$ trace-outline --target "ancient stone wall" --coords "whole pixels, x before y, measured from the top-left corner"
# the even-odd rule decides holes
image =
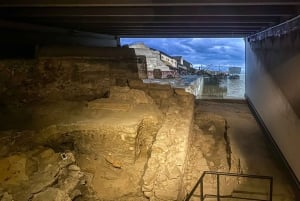
[[[145,165],[151,153],[151,148],[162,122],[162,114],[152,99],[142,91],[123,87],[111,87],[109,97],[90,101],[85,105],[78,105],[72,109],[75,113],[68,113],[61,122],[60,117],[66,111],[65,105],[55,104],[56,109],[62,113],[56,113],[56,121],[47,126],[37,129],[24,130],[18,131],[12,130],[0,132],[0,145],[1,149],[0,170],[5,169],[4,174],[20,169],[20,174],[4,176],[0,173],[0,181],[8,181],[0,184],[0,198],[4,196],[21,201],[26,201],[33,196],[41,200],[53,192],[53,198],[45,199],[49,201],[61,200],[73,197],[73,190],[79,191],[80,200],[115,200],[119,199],[132,200],[130,196],[138,200],[144,199],[141,190],[141,181]],[[59,160],[50,160],[46,158],[42,162],[49,162],[49,168],[39,170],[35,167],[29,170],[33,173],[27,171],[27,167],[33,159],[32,152],[40,146],[49,147],[57,155],[71,152],[74,156],[72,164],[76,163],[81,171],[81,177],[76,179],[74,186],[70,191],[64,191],[64,187],[55,183],[73,178],[65,175],[59,171],[65,171],[65,167],[59,169]],[[38,181],[34,180],[37,184],[24,184],[33,176],[47,179]],[[22,155],[20,163],[7,167],[6,161],[13,161],[20,158]],[[47,121],[53,117],[52,112],[43,118]],[[39,191],[34,190],[35,185],[39,185]],[[53,176],[52,168],[57,170]],[[74,115],[80,117],[74,119]],[[23,189],[17,191],[14,189]],[[37,105],[33,107],[41,107]]]
[[[103,58],[72,58],[60,57],[58,58],[40,58],[36,60],[5,60],[0,62],[0,94],[1,100],[7,101],[18,100],[24,102],[41,101],[45,99],[64,99],[71,100],[78,99],[89,100],[102,97],[108,92],[110,86],[116,85],[123,86],[127,86],[127,79],[138,78],[137,62],[136,58],[130,58],[119,60],[110,60]]]
[[[187,159],[187,153],[193,115],[193,96],[188,94],[181,90],[176,90],[167,98],[161,97],[160,111],[153,99],[141,90],[131,89],[127,87],[111,87],[109,97],[91,101],[85,106],[73,109],[80,118],[74,121],[71,114],[64,117],[72,121],[68,123],[61,122],[58,117],[57,122],[37,130],[1,132],[1,136],[7,134],[6,142],[2,141],[3,155],[12,154],[18,155],[24,152],[30,152],[32,147],[44,146],[50,147],[58,153],[70,152],[74,153],[76,163],[80,168],[86,185],[74,187],[74,189],[81,189],[80,196],[86,197],[93,193],[96,197],[106,200],[138,200],[145,199],[142,193],[151,200],[177,200],[181,190],[182,181]],[[11,189],[18,188],[24,188],[30,191],[27,196],[45,196],[54,189],[56,193],[66,193],[60,187],[52,184],[47,185],[42,182],[38,184],[44,187],[40,195],[35,195],[30,186],[25,187],[21,184],[15,184],[11,187],[6,185],[2,186],[2,193],[7,193],[14,198],[18,195]],[[57,177],[52,177],[50,172],[44,172],[51,181],[57,181]],[[160,89],[161,94],[172,89]],[[59,111],[64,111],[63,107],[57,105]],[[87,193],[83,193],[85,188],[91,189]],[[27,157],[23,160],[30,160],[31,156]],[[19,178],[11,177],[12,181]],[[33,170],[34,174],[41,174]],[[56,162],[50,165],[57,166]],[[154,86],[157,91],[159,86]],[[163,108],[165,115],[161,113]],[[69,194],[65,196],[73,196]],[[23,174],[28,177],[28,174]]]
[[[164,124],[157,134],[156,139],[152,147],[151,157],[148,161],[146,171],[143,178],[143,193],[152,200],[180,200],[180,194],[182,186],[182,180],[184,173],[186,164],[188,148],[191,130],[193,115],[193,96],[187,95],[178,100],[172,99],[167,111]]]
[[[1,60],[0,65],[0,95],[2,108],[8,108],[1,116],[1,133],[0,144],[3,160],[10,160],[10,155],[14,157],[22,156],[25,162],[31,161],[32,155],[31,151],[41,146],[49,148],[55,156],[61,154],[71,152],[74,156],[74,161],[61,169],[57,177],[46,170],[41,169],[49,179],[47,184],[42,181],[37,183],[43,187],[38,193],[31,191],[31,187],[16,183],[12,186],[6,185],[0,186],[0,197],[19,198],[25,193],[28,198],[32,197],[36,200],[42,200],[50,194],[55,195],[53,199],[64,198],[83,197],[78,200],[176,200],[182,198],[181,192],[193,117],[194,97],[181,89],[173,89],[169,85],[145,84],[139,79],[137,58],[69,57],[41,57],[35,60]],[[74,170],[73,164],[79,165],[74,168],[81,174],[71,190],[65,191],[61,185],[56,183],[71,179],[67,174]],[[15,116],[24,116],[24,123],[27,127],[18,127],[16,123],[20,123],[18,119],[12,118],[14,122],[8,128],[4,120],[9,118],[10,108],[15,110]],[[12,189],[25,188],[21,192],[20,196]],[[32,175],[41,175],[38,170],[32,169]],[[55,167],[59,165],[59,159],[50,164]],[[31,174],[23,173],[25,180],[31,177]],[[19,167],[24,173],[24,163]],[[10,180],[14,181],[18,179],[13,176]],[[77,194],[73,195],[76,190]]]
[[[145,196],[152,200],[179,200],[183,199],[184,193],[182,190],[183,178],[187,162],[187,153],[190,142],[193,122],[194,100],[194,96],[184,91],[184,89],[172,89],[169,85],[147,84],[137,80],[129,80],[129,86],[138,89],[145,91],[151,97],[152,97],[161,110],[165,115],[164,121],[156,136],[156,140],[152,146],[151,156],[148,161],[146,169],[143,178],[143,184],[142,189]]]

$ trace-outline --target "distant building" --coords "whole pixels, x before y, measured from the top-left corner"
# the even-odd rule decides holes
[[[177,60],[175,59],[171,56],[161,51],[160,52],[160,57],[161,61],[162,61],[168,66],[172,68],[177,69]]]
[[[187,67],[183,65],[183,61],[184,61],[182,56],[173,56],[174,60],[175,58],[177,62],[177,66],[179,74],[183,75],[186,74],[187,74]]]
[[[195,71],[194,67],[193,69],[193,64],[192,64],[189,62],[185,60],[183,60],[183,65],[187,68],[187,72],[190,73],[194,73]]]
[[[176,59],[178,65],[183,65],[183,57],[181,56],[173,56],[174,59]]]
[[[193,64],[192,64],[189,62],[185,60],[183,60],[183,65],[187,67],[189,70],[189,68],[193,68]]]
[[[141,43],[137,43],[135,44],[129,45],[129,48],[133,48],[135,51],[136,55],[140,56],[144,55],[146,57],[147,69],[147,74],[149,79],[158,78],[173,78],[177,76],[177,74],[176,70],[172,69],[171,69],[174,64],[171,60],[170,63],[167,59],[168,55],[160,52],[160,51],[147,47],[145,44]],[[162,61],[161,58],[163,57],[163,58],[168,61]]]

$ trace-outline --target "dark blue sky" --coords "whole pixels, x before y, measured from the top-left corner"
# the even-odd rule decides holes
[[[173,56],[179,55],[183,56],[186,60],[196,65],[202,64],[207,65],[220,66],[236,66],[245,67],[245,53],[244,38],[121,38],[121,45],[130,44],[138,42],[144,42],[148,46],[153,48],[167,53]]]

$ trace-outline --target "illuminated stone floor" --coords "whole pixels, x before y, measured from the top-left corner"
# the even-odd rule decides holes
[[[191,189],[203,172],[207,170],[216,171],[238,173],[260,175],[273,176],[274,180],[273,200],[284,201],[292,201],[294,196],[291,186],[288,180],[288,176],[280,163],[276,158],[258,124],[245,103],[227,103],[220,101],[216,102],[210,101],[203,101],[197,100],[195,108],[195,118],[193,142],[190,151],[189,170],[186,177],[186,185],[187,189]],[[268,182],[259,180],[223,178],[220,183],[221,189],[221,193],[228,194],[233,194],[236,196],[246,196],[251,198],[268,199],[267,195],[268,191]],[[216,194],[216,178],[210,178],[205,184],[204,193]],[[194,194],[200,195],[199,191]]]

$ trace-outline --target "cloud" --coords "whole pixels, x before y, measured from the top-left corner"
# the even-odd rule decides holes
[[[134,42],[143,42],[148,46],[152,48],[160,50],[174,56],[176,55],[180,55],[190,62],[194,64],[199,64],[219,66],[238,66],[245,67],[245,50],[244,39],[240,38],[121,38],[121,45],[136,43]]]

